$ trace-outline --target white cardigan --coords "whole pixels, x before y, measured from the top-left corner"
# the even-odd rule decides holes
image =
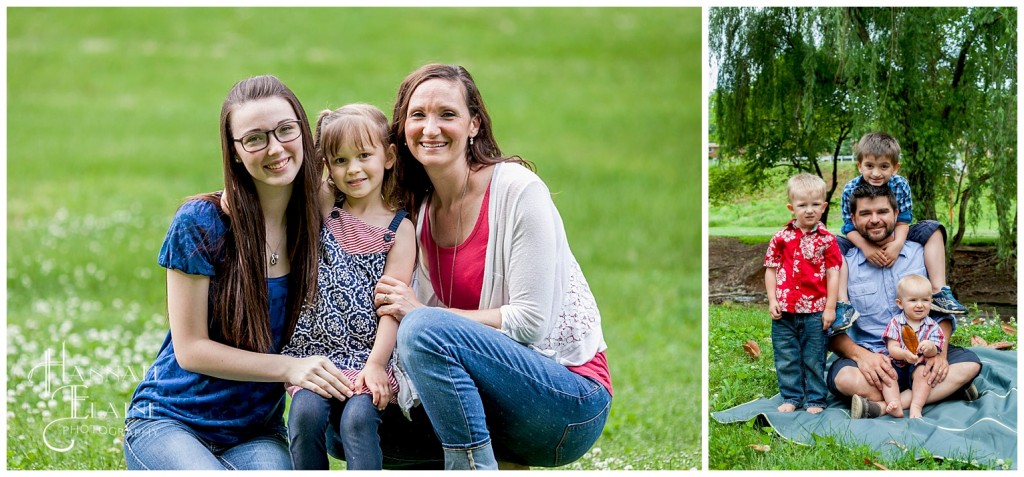
[[[501,332],[566,366],[582,365],[607,348],[602,332],[600,314],[593,296],[580,267],[569,247],[562,221],[546,186],[535,173],[517,163],[500,163],[494,166],[488,207],[489,231],[479,309],[501,308]],[[424,256],[421,252],[414,285],[418,297],[426,306],[443,306],[433,292]],[[426,207],[425,201],[420,209],[415,236],[421,236]]]

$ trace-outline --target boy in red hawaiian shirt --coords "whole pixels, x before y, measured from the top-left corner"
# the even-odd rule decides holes
[[[813,414],[822,412],[828,391],[824,379],[827,330],[835,319],[840,266],[843,261],[835,237],[825,229],[820,219],[825,207],[826,184],[820,177],[802,172],[787,182],[789,203],[787,207],[795,217],[771,239],[764,261],[766,269],[765,280],[772,323],[771,335],[780,394],[784,402],[777,408],[781,412],[791,412],[800,406]]]

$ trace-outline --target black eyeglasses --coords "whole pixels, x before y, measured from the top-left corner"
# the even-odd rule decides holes
[[[294,140],[301,136],[301,129],[299,126],[300,121],[296,120],[292,120],[283,123],[271,130],[253,132],[245,135],[240,139],[233,139],[234,142],[240,143],[242,148],[247,152],[252,153],[260,151],[269,146],[269,134],[273,134],[279,143],[286,143]]]

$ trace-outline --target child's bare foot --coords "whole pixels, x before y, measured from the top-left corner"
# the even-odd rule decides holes
[[[904,416],[903,410],[901,404],[899,400],[895,400],[890,402],[886,405],[885,412],[895,417],[900,417],[900,418]]]
[[[780,412],[793,412],[796,408],[794,405],[786,403],[785,403],[781,405],[776,409]]]
[[[922,409],[921,407],[911,406],[909,413],[909,418],[913,419],[918,418],[922,418]]]
[[[817,414],[823,411],[825,409],[821,407],[809,407],[805,409],[807,410],[806,411],[812,414]]]

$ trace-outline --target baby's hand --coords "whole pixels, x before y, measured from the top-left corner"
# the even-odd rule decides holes
[[[836,317],[836,312],[834,307],[832,308],[827,308],[823,311],[822,316],[823,330],[828,330],[831,325],[835,321]]]
[[[918,364],[921,359],[919,356],[913,353],[908,350],[904,350],[903,361],[904,361],[910,364]]]
[[[936,344],[929,340],[927,340],[920,343],[918,349],[919,353],[928,358],[934,357],[938,352]]]

